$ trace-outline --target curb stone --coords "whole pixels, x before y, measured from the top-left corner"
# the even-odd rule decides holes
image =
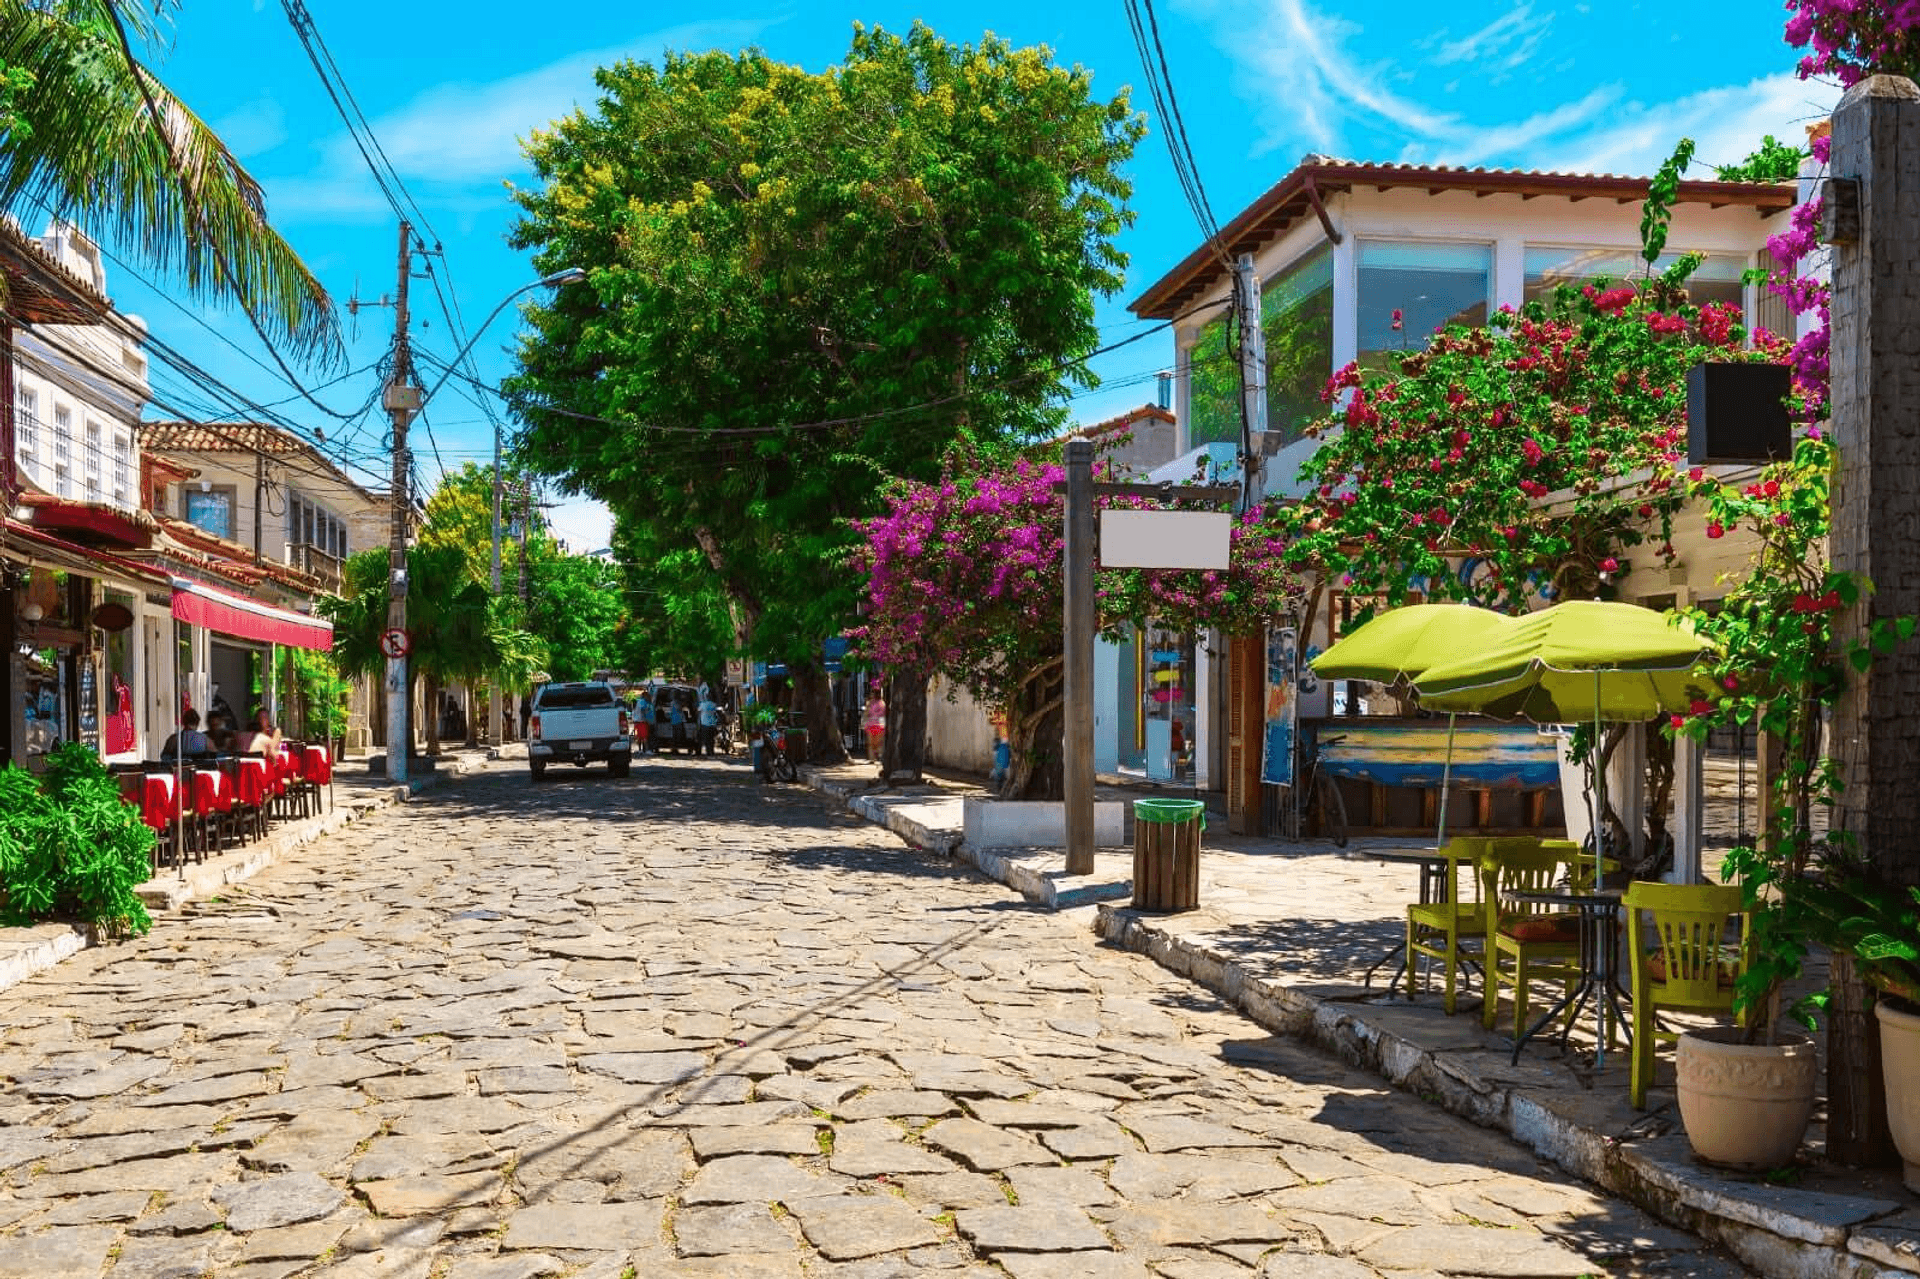
[[[1804,1191],[1723,1176],[1694,1162],[1683,1134],[1625,1142],[1579,1122],[1579,1101],[1546,1071],[1524,1065],[1490,1074],[1461,1054],[1429,1049],[1366,1017],[1368,1005],[1320,997],[1267,978],[1246,963],[1120,906],[1076,899],[1083,890],[1130,897],[1131,885],[1108,875],[1063,891],[1043,868],[1048,850],[975,850],[963,844],[958,797],[944,800],[951,814],[938,826],[901,808],[938,809],[938,793],[907,796],[863,794],[860,783],[803,768],[802,781],[918,847],[952,856],[1049,909],[1097,904],[1091,929],[1104,941],[1151,958],[1162,967],[1210,989],[1261,1026],[1277,1034],[1306,1041],[1482,1127],[1502,1133],[1549,1163],[1647,1211],[1658,1219],[1724,1247],[1743,1263],[1771,1279],[1909,1279],[1920,1272],[1920,1214],[1910,1202]]]

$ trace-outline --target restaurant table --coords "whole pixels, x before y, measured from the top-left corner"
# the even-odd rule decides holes
[[[1630,1022],[1621,1008],[1622,999],[1631,997],[1619,986],[1616,956],[1623,897],[1622,890],[1567,887],[1540,891],[1512,891],[1501,894],[1504,903],[1539,905],[1569,910],[1577,917],[1580,979],[1514,1041],[1511,1061],[1517,1064],[1522,1047],[1564,1012],[1568,1022],[1560,1035],[1563,1051],[1569,1044],[1571,1030],[1587,1000],[1594,999],[1596,1016],[1595,1069],[1603,1066],[1610,1036],[1609,1018],[1623,1030],[1631,1044]]]
[[[1440,848],[1387,848],[1357,851],[1346,855],[1383,863],[1416,865],[1419,869],[1419,904],[1428,905],[1452,900],[1457,880],[1457,868],[1462,862],[1477,863],[1483,850],[1483,841],[1471,838],[1452,841]],[[1388,987],[1390,993],[1398,986],[1408,967],[1407,941],[1404,932],[1401,940],[1380,957],[1367,971],[1364,986],[1369,989],[1377,969],[1390,961],[1398,960],[1395,977]],[[1476,967],[1471,960],[1463,960],[1469,967]]]

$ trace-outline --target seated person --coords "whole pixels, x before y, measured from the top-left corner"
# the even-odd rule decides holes
[[[236,753],[271,757],[279,751],[282,739],[279,731],[272,723],[268,712],[264,707],[256,710],[252,724],[239,734],[235,745]]]
[[[160,753],[163,760],[172,760],[178,757],[204,756],[213,753],[213,744],[207,735],[200,730],[200,717],[198,711],[190,707],[182,715],[180,730],[167,738]]]

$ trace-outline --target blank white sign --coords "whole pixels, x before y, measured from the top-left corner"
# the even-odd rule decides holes
[[[1222,512],[1105,509],[1101,514],[1099,563],[1108,568],[1201,569],[1227,570],[1232,516]]]

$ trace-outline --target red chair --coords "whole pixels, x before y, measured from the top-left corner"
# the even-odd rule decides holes
[[[329,749],[325,745],[308,744],[302,750],[300,755],[303,789],[310,797],[315,812],[323,811],[322,788],[331,786],[331,763]]]
[[[251,828],[256,838],[264,838],[267,833],[267,808],[272,795],[268,761],[258,756],[241,756],[234,761],[236,769],[235,804],[237,817]]]
[[[164,848],[171,864],[179,865],[180,851],[176,838],[177,829],[176,820],[180,815],[175,796],[174,779],[172,773],[149,773],[137,774],[139,789],[139,805],[142,822],[154,830],[159,839],[155,852],[156,870]]]
[[[208,851],[217,852],[224,850],[223,822],[232,811],[233,796],[226,790],[224,774],[216,767],[198,766],[190,772],[191,811],[196,819],[199,834],[197,860],[203,860]]]

